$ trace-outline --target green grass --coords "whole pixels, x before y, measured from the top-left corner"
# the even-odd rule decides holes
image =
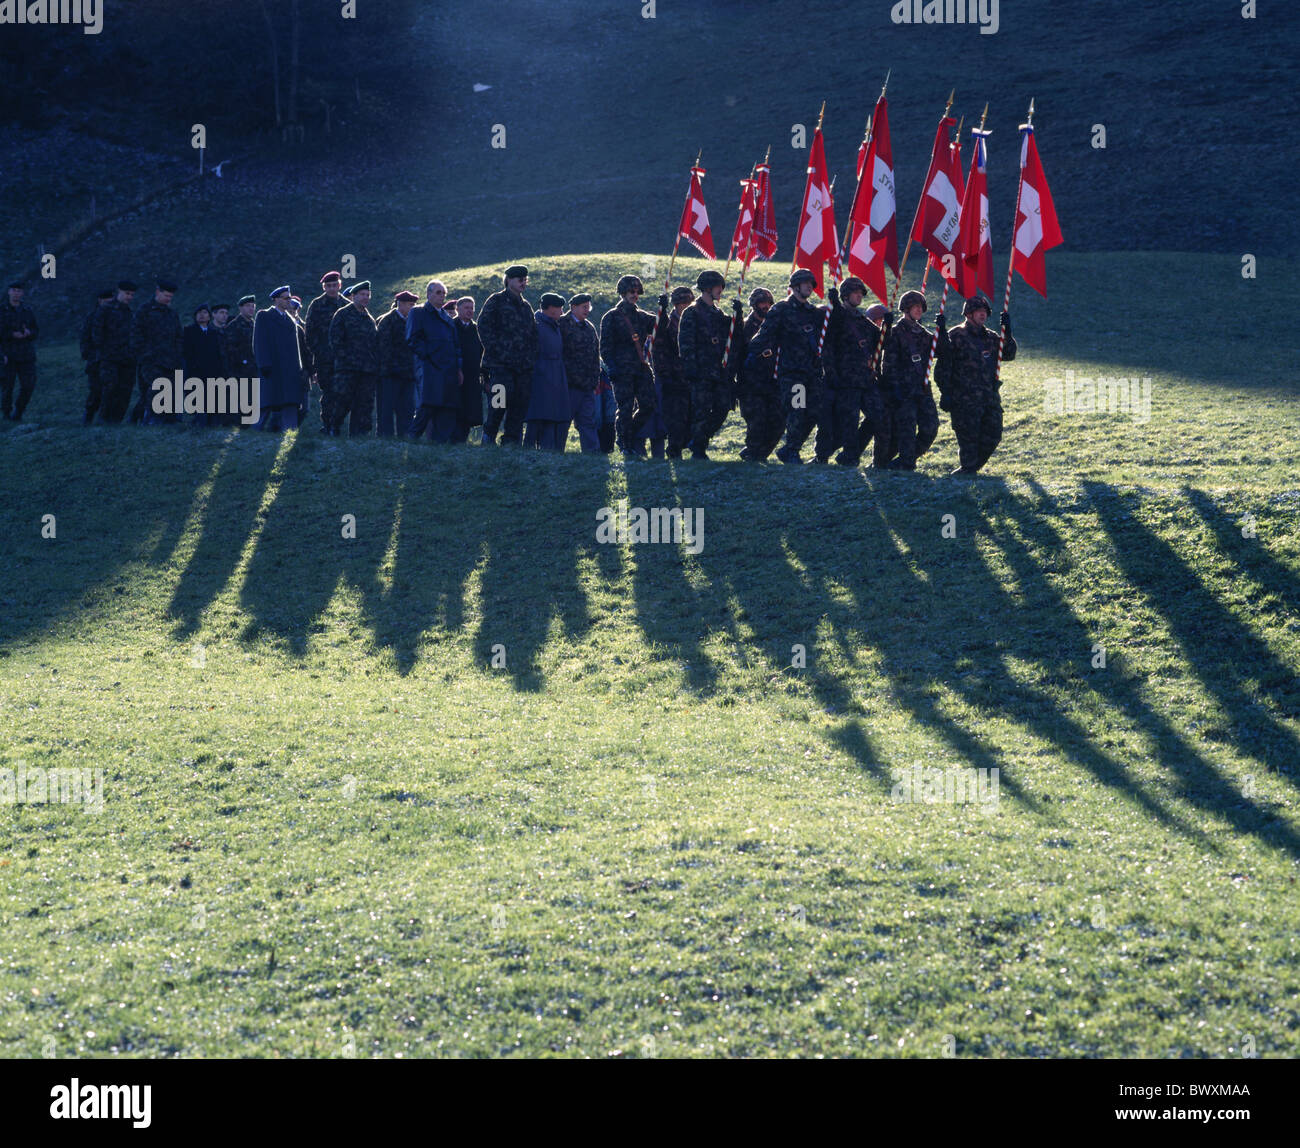
[[[1053,263],[1053,303],[1015,307],[1023,357],[1006,369],[1007,438],[985,478],[960,486],[942,477],[956,459],[948,426],[918,476],[690,463],[631,466],[588,458],[182,430],[74,427],[76,376],[48,357],[31,427],[0,435],[0,526],[7,576],[0,594],[0,765],[103,767],[106,811],[96,817],[69,806],[0,806],[0,1053],[152,1056],[842,1056],[1214,1057],[1295,1055],[1300,662],[1300,450],[1288,424],[1296,393],[1282,352],[1260,354],[1249,379],[1233,377],[1240,350],[1192,350],[1151,321],[1155,300],[1124,317],[1142,340],[1079,324],[1100,275],[1204,277],[1232,297],[1232,260],[1072,256]],[[1039,381],[1063,370],[1154,376],[1153,419],[1044,414]],[[704,550],[596,544],[595,511],[626,496],[633,505],[705,508]],[[998,810],[891,801],[892,771],[914,766],[1000,769]],[[536,287],[608,281],[635,256],[540,264]],[[470,268],[445,276],[478,290],[487,273]],[[41,515],[56,515],[57,538],[41,539]],[[356,540],[340,537],[342,515],[356,515]],[[719,455],[735,458],[734,415]]]

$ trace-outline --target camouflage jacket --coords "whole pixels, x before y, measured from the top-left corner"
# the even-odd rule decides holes
[[[683,375],[691,382],[724,382],[734,375],[734,358],[724,368],[723,359],[731,324],[731,313],[698,299],[683,311],[678,328],[678,349]]]
[[[674,307],[670,312],[667,322],[654,342],[652,353],[654,372],[665,393],[686,393],[690,390],[683,369],[678,347],[681,316]]]
[[[157,369],[170,371],[183,366],[182,341],[182,327],[178,314],[169,306],[152,299],[136,312],[132,328],[131,347],[134,357],[141,363]]]
[[[883,367],[885,384],[898,397],[920,394],[924,389],[933,341],[932,333],[910,317],[904,317],[895,325],[886,341]]]
[[[379,338],[379,371],[383,377],[400,380],[413,380],[415,376],[414,357],[406,341],[406,321],[395,305],[379,319],[376,325]]]
[[[132,313],[128,304],[116,299],[97,311],[92,324],[92,341],[101,363],[124,365],[132,362],[131,343]]]
[[[761,372],[767,366],[759,360],[772,360],[774,367],[779,352],[778,377],[783,380],[793,376],[808,378],[820,374],[821,364],[818,348],[826,309],[792,296],[771,306],[758,333],[749,344],[746,362]]]
[[[336,313],[330,323],[330,345],[336,371],[346,370],[365,373],[379,373],[379,339],[375,321],[368,312],[355,305],[350,304]]]
[[[485,302],[477,322],[479,336],[483,347],[482,365],[489,370],[499,368],[521,371],[533,369],[539,354],[539,336],[534,312],[522,295],[516,296],[503,289],[489,296]]]
[[[234,377],[251,377],[256,375],[252,345],[254,326],[254,321],[241,315],[236,315],[221,330],[223,364],[227,374]]]
[[[328,295],[322,294],[311,301],[307,309],[305,321],[307,342],[314,358],[328,362],[332,361],[329,338],[330,324],[335,314],[341,307],[349,305],[349,300],[340,294],[331,299]]]
[[[840,305],[833,308],[827,331],[823,364],[828,385],[836,389],[866,389],[873,384],[872,363],[881,335],[881,329],[859,308]]]
[[[642,357],[642,349],[655,324],[655,316],[630,303],[621,302],[602,316],[600,327],[600,342],[602,359],[613,378],[634,374],[637,370],[649,370]]]
[[[600,383],[600,346],[598,332],[588,319],[577,320],[571,313],[565,315],[560,322],[563,344],[564,365],[570,388],[594,392]]]
[[[34,362],[36,357],[35,348],[36,337],[39,333],[36,318],[31,309],[24,304],[15,307],[6,300],[0,300],[0,349],[10,362],[17,363]],[[13,338],[14,333],[22,332],[25,327],[30,333],[29,337],[18,339]]]
[[[96,365],[99,361],[99,356],[94,336],[94,330],[96,319],[100,310],[105,308],[97,303],[95,308],[86,315],[81,328],[79,340],[80,354],[82,359],[89,365]]]
[[[997,373],[998,335],[992,327],[988,326],[978,330],[968,320],[940,333],[938,349],[948,383],[940,389],[958,394],[980,391],[995,392],[999,385]],[[1017,348],[1015,340],[1007,335],[1002,355],[1003,361],[1011,361],[1016,357]]]

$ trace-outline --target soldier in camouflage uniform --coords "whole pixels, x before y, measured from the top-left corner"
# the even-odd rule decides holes
[[[596,405],[596,392],[600,383],[600,349],[598,332],[587,317],[592,307],[592,297],[585,292],[574,295],[569,302],[569,310],[559,322],[563,343],[563,360],[569,391],[571,420],[577,432],[582,453],[600,453]],[[567,442],[567,426],[560,436],[561,443]]]
[[[691,399],[690,386],[684,374],[678,349],[681,314],[696,300],[693,291],[684,285],[672,289],[671,296],[663,295],[659,297],[659,305],[667,311],[670,304],[672,309],[654,342],[652,353],[654,373],[662,394],[663,418],[667,433],[666,457],[679,460],[691,437]]]
[[[808,302],[816,281],[810,270],[799,269],[790,276],[788,297],[771,308],[748,349],[747,363],[762,372],[771,362],[787,412],[785,444],[776,452],[779,459],[788,464],[800,464],[799,451],[812,430],[824,394],[823,371],[819,349],[826,310]]]
[[[395,295],[393,307],[378,320],[376,326],[379,337],[380,375],[377,407],[378,421],[377,434],[382,437],[405,434],[410,428],[416,407],[414,357],[406,341],[407,318],[418,298],[413,292],[402,290]]]
[[[943,315],[937,317],[940,369],[942,373],[940,387],[950,409],[953,429],[958,441],[960,465],[952,474],[966,476],[975,475],[995,450],[1001,439],[1003,414],[998,392],[998,335],[984,326],[991,312],[991,302],[978,291],[964,305],[965,321],[948,332]],[[1001,359],[1008,361],[1015,359],[1017,347],[1011,333],[1009,312],[1003,311],[1001,318],[1005,339]]]
[[[39,331],[34,312],[22,302],[26,284],[15,282],[8,286],[8,302],[0,304],[0,406],[6,419],[19,422],[34,390],[36,375],[36,354],[34,344]],[[18,394],[15,400],[13,393],[16,382],[18,386]]]
[[[135,283],[123,279],[119,284],[114,301],[97,311],[92,327],[91,340],[98,356],[101,399],[100,419],[105,422],[120,423],[125,415],[135,384],[135,365],[130,349],[132,322],[131,302],[137,289]]]
[[[483,347],[482,370],[486,377],[489,410],[483,433],[484,444],[494,443],[500,430],[502,445],[521,445],[524,424],[530,402],[533,371],[539,355],[539,338],[535,314],[523,294],[528,281],[528,269],[522,265],[511,265],[503,273],[503,289],[492,294],[485,302],[478,320],[479,337]]]
[[[100,356],[95,342],[94,331],[99,311],[111,304],[115,294],[110,288],[98,292],[96,307],[88,313],[83,321],[79,339],[80,353],[84,362],[88,385],[88,394],[82,421],[83,426],[90,425],[102,403],[103,391],[100,369]]]
[[[156,414],[152,408],[153,383],[158,378],[172,378],[176,370],[183,367],[182,324],[170,304],[178,288],[175,281],[164,278],[157,280],[155,297],[137,311],[133,320],[131,348],[138,365],[139,397],[130,419],[145,425],[161,422],[177,422],[180,413]]]
[[[775,355],[750,364],[748,350],[775,301],[771,292],[760,287],[750,292],[749,301],[751,310],[741,329],[738,347],[735,352],[738,368],[737,383],[740,411],[746,425],[745,444],[740,453],[742,461],[764,461],[776,447],[785,426],[786,416],[774,370]]]
[[[333,382],[334,362],[329,339],[330,325],[336,313],[349,302],[341,293],[342,275],[337,271],[329,271],[321,278],[322,293],[308,305],[305,321],[306,339],[315,368],[316,380],[321,393],[321,431],[328,434],[335,421],[340,425],[346,412],[338,413],[335,420],[338,393]]]
[[[334,401],[330,405],[329,433],[337,438],[341,433],[343,418],[349,414],[349,437],[365,436],[371,432],[379,372],[379,339],[376,323],[367,310],[371,293],[369,281],[362,281],[344,290],[350,304],[338,310],[330,324],[330,346],[334,361],[333,384]]]
[[[916,462],[933,443],[938,431],[938,415],[930,389],[927,374],[933,340],[932,333],[922,326],[919,318],[928,308],[922,292],[913,290],[905,293],[899,303],[903,317],[886,338],[883,368],[884,387],[887,401],[891,403],[893,432],[898,457],[890,465],[896,469],[915,470]]]
[[[867,419],[877,426],[880,420],[880,396],[875,384],[872,365],[882,330],[869,319],[861,306],[866,293],[866,286],[858,277],[851,277],[843,281],[837,297],[833,289],[831,295],[833,309],[827,332],[824,357],[825,374],[832,398],[831,418],[835,427],[834,438],[841,449],[836,461],[842,466],[857,467],[860,458],[859,416],[865,414]],[[822,440],[819,434],[818,453],[822,454]],[[828,448],[823,457],[829,457],[832,448]],[[881,449],[879,436],[876,450]],[[887,433],[883,441],[888,445]]]
[[[644,290],[641,280],[636,275],[625,275],[619,279],[616,289],[622,301],[604,314],[600,326],[600,341],[603,360],[607,367],[617,402],[617,440],[625,458],[645,458],[645,450],[642,441],[642,430],[657,407],[653,372],[647,360],[647,341],[655,325],[655,316],[639,308],[637,302]]]
[[[692,430],[689,448],[694,459],[707,459],[708,442],[721,428],[731,407],[733,398],[734,358],[723,363],[732,321],[731,315],[717,305],[725,286],[723,275],[707,269],[699,274],[696,286],[699,296],[681,315],[678,331],[678,349],[682,372],[690,388],[692,416]],[[742,306],[738,298],[734,303],[736,315],[740,314]]]
[[[223,366],[227,377],[244,378],[254,378],[258,375],[253,352],[253,339],[256,310],[256,296],[247,294],[238,300],[236,316],[221,330]],[[238,412],[228,412],[224,414],[209,414],[208,425],[235,425],[240,419]]]

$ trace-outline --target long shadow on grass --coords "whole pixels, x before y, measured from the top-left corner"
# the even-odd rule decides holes
[[[1300,759],[1300,739],[1259,704],[1242,682],[1248,676],[1261,682],[1261,692],[1284,709],[1294,706],[1293,691],[1298,669],[1281,663],[1270,647],[1236,617],[1201,582],[1169,542],[1138,521],[1115,490],[1096,483],[1083,484],[1109,537],[1126,578],[1164,618],[1179,645],[1183,657],[1232,721],[1231,743],[1269,770],[1281,772],[1293,786],[1298,783],[1292,769]],[[1252,572],[1263,567],[1262,581],[1290,597],[1295,586],[1258,545],[1249,558],[1233,544],[1229,552]],[[1218,532],[1217,514],[1203,495],[1189,499],[1203,519]]]

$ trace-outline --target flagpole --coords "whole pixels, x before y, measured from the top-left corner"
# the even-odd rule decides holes
[[[802,225],[803,218],[802,213],[804,204],[807,200],[808,188],[811,177],[811,154],[808,166],[808,172],[805,183],[805,188],[801,202],[801,213],[799,226],[796,227],[796,238],[794,250],[792,254],[792,261],[790,274],[793,275],[797,266],[798,240]],[[825,102],[823,100],[814,135],[814,139],[821,130],[824,116]]]
[[[893,295],[893,300],[897,301],[902,278],[913,241],[912,234],[924,202],[927,188],[923,187],[922,195],[919,200],[914,216],[912,225],[909,229],[907,242],[896,279]],[[941,121],[947,117],[955,96],[955,87],[950,92]],[[926,269],[928,273],[929,264],[927,259]]]
[[[846,261],[851,244],[852,222],[862,183],[861,175],[859,174],[854,194],[850,202],[849,210],[846,219],[846,231],[845,238],[840,251],[840,258],[842,263]],[[872,135],[873,115],[869,115],[866,125],[863,142],[861,147],[865,149],[869,148]],[[865,150],[863,154],[865,169]]]
[[[1016,223],[1018,219],[1021,194],[1023,190],[1024,174],[1024,164],[1022,160],[1016,200],[1016,208],[1011,231],[1011,246],[1002,312],[1008,312],[1013,277],[1016,235]],[[999,315],[998,333],[999,342],[996,365],[996,376],[1000,381],[1000,369],[1004,347],[1005,335]],[[1031,98],[1026,126],[1032,131],[1032,121],[1034,110],[1034,99]],[[1025,137],[1022,132],[1022,142]]]
[[[748,185],[742,180],[742,193],[741,200],[738,210],[738,215],[743,217],[746,193],[749,193],[752,201],[752,187],[757,167],[757,163],[751,167],[751,174]],[[733,241],[730,247],[723,275],[724,283],[729,273],[730,263],[735,253],[735,235],[733,231]],[[755,221],[751,220],[751,230]]]
[[[833,266],[828,263],[823,264],[830,268],[831,276],[833,280],[833,286],[838,287],[841,280],[839,273],[840,265],[838,258],[838,249],[837,252],[837,263]],[[833,189],[837,176],[832,178],[828,187],[828,195],[830,199],[832,212],[834,208]]]
[[[668,293],[670,288],[671,280],[681,236],[681,228],[679,224],[664,289],[664,293]],[[694,169],[699,167],[702,151],[702,147],[697,153],[697,159],[692,168],[692,181],[694,177]],[[688,199],[690,195],[690,191],[688,187]]]

